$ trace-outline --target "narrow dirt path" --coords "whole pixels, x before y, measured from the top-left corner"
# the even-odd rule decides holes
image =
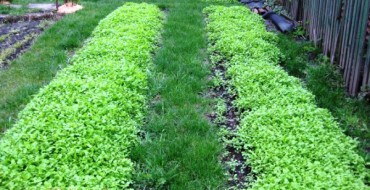
[[[246,163],[246,159],[243,155],[244,148],[237,143],[237,138],[236,138],[240,122],[240,117],[241,111],[234,104],[237,97],[230,83],[230,79],[227,75],[226,63],[223,61],[212,64],[212,81],[213,85],[210,91],[210,97],[216,100],[213,110],[213,112],[208,115],[209,119],[221,130],[221,138],[225,150],[222,157],[222,162],[226,169],[228,180],[227,187],[231,190],[248,188],[248,183],[253,176],[251,176],[251,168]]]

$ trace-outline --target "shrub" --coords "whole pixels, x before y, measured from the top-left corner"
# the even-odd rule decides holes
[[[278,64],[281,56],[279,51],[276,47],[277,39],[275,35],[266,31],[262,18],[243,7],[233,7],[211,6],[204,11],[207,15],[209,42],[209,49],[212,62],[224,62],[228,66],[227,73],[231,84],[234,88],[237,96],[235,103],[239,110],[245,110],[242,116],[236,139],[237,143],[242,143],[245,149],[244,153],[253,173],[258,178],[253,183],[251,189],[365,189],[364,179],[365,175],[364,160],[355,151],[356,141],[344,135],[331,115],[327,110],[318,108],[315,104],[315,97],[303,87],[299,80],[288,75]]]
[[[142,124],[143,114],[145,110],[147,83],[147,68],[151,63],[150,54],[154,49],[162,23],[162,13],[155,5],[126,3],[100,22],[85,47],[76,54],[72,61],[72,65],[61,71],[51,83],[40,91],[19,115],[19,120],[14,127],[6,132],[0,142],[0,187],[7,189],[117,189],[127,188],[130,183],[133,164],[127,157],[131,148],[137,141],[137,126]]]

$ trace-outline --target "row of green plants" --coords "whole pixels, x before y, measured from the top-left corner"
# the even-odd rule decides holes
[[[131,148],[138,142],[137,133],[137,126],[142,125],[146,105],[147,81],[147,71],[151,64],[151,53],[155,50],[162,24],[163,14],[155,5],[127,3],[101,21],[92,33],[92,37],[82,49],[77,52],[72,61],[72,65],[59,72],[55,79],[47,86],[41,90],[19,115],[19,120],[12,128],[6,131],[0,142],[0,187],[8,189],[79,189],[83,188],[92,189],[123,189],[130,186],[133,167],[133,162],[128,158]]]
[[[364,160],[355,151],[357,142],[344,134],[328,110],[318,108],[315,104],[315,97],[303,87],[299,79],[288,75],[278,64],[282,55],[276,45],[278,39],[276,35],[266,31],[263,19],[244,7],[238,6],[229,7],[213,6],[203,10],[207,16],[207,28],[210,46],[208,50],[211,55],[211,62],[226,64],[228,77],[233,88],[229,91],[237,95],[234,105],[241,113],[241,121],[233,143],[243,152],[248,164],[252,169],[251,178],[256,177],[250,189],[366,189],[364,182],[366,172]]]

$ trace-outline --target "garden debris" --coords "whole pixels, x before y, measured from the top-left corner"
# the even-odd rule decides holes
[[[289,18],[282,16],[284,15],[279,15],[272,11],[269,11],[263,15],[263,18],[266,19],[272,20],[272,21],[280,31],[285,32],[290,32],[294,29],[295,25],[293,21],[292,22]]]
[[[259,9],[263,8],[266,6],[264,5],[265,1],[263,0],[241,0],[240,2],[247,5],[252,9],[256,8]]]
[[[271,20],[272,22],[280,31],[285,32],[290,32],[294,29],[295,25],[294,21],[283,15],[275,13],[275,12],[270,9],[272,8],[267,7],[264,0],[240,0],[240,2],[248,6],[254,13],[258,14],[263,15],[263,18],[267,20]]]

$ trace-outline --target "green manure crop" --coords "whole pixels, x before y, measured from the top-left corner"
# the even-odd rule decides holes
[[[290,76],[278,65],[281,55],[279,50],[276,46],[277,38],[274,34],[267,32],[262,18],[243,7],[236,6],[232,7],[213,6],[205,9],[204,12],[207,16],[207,28],[209,40],[209,50],[212,63],[224,63],[227,67],[227,75],[234,90],[237,95],[237,99],[234,103],[238,110],[243,110],[240,126],[237,133],[236,144],[242,144],[247,163],[252,169],[252,175],[257,177],[250,189],[356,189],[360,190],[368,188],[364,183],[366,172],[364,160],[356,153],[355,149],[357,142],[343,134],[331,114],[325,109],[320,109],[315,105],[314,96],[304,88],[299,80]]]
[[[124,189],[130,185],[133,168],[133,163],[128,157],[130,150],[137,141],[137,127],[143,124],[143,119],[146,105],[147,81],[147,71],[151,64],[151,53],[155,50],[162,24],[163,16],[162,12],[154,5],[127,3],[101,21],[93,32],[92,36],[83,49],[77,52],[72,61],[72,65],[61,71],[51,83],[40,91],[19,115],[19,120],[14,127],[8,130],[0,141],[0,189]]]

